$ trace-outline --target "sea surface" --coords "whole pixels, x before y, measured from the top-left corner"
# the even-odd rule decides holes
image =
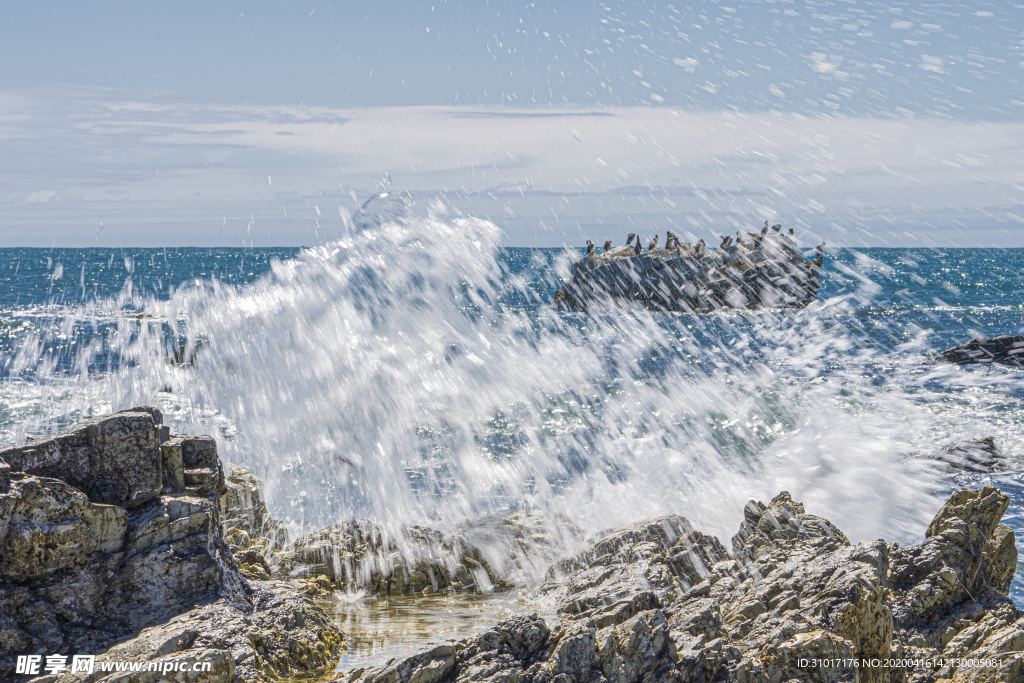
[[[546,519],[569,520],[589,534],[672,511],[727,542],[739,525],[743,503],[788,490],[812,513],[830,518],[854,540],[879,538],[915,543],[951,489],[995,485],[1014,499],[1003,521],[1024,535],[1024,370],[993,365],[970,367],[923,364],[934,353],[981,335],[1024,334],[1024,249],[840,249],[827,252],[818,302],[804,311],[722,312],[709,315],[657,314],[611,303],[589,314],[558,312],[549,305],[577,251],[502,247],[493,224],[441,214],[364,224],[360,236],[309,249],[0,249],[0,441],[20,441],[105,412],[145,403],[159,405],[174,431],[215,434],[226,460],[248,467],[265,480],[271,511],[298,533],[350,517],[368,517],[393,530],[410,523],[446,528],[473,526],[511,510],[528,510]],[[991,435],[1005,460],[1003,472],[960,473],[935,458],[951,445]],[[488,556],[524,583],[537,582],[556,550],[514,570],[498,546]],[[169,352],[182,345],[196,359],[186,367],[168,362]],[[1024,571],[1019,569],[1012,596],[1024,608]]]

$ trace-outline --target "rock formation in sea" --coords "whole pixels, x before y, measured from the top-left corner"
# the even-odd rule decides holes
[[[1019,367],[1024,367],[1024,336],[1018,335],[1004,335],[989,339],[978,338],[944,351],[928,361],[930,363],[949,363],[961,365],[994,363]]]

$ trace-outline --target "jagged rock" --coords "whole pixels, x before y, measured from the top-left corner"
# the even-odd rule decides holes
[[[165,485],[170,492],[183,493],[204,497],[226,494],[225,480],[220,459],[217,454],[216,441],[210,436],[201,436],[174,435],[160,445],[162,466],[166,468]]]
[[[225,491],[219,498],[220,514],[224,537],[231,546],[247,550],[253,548],[268,552],[282,548],[287,542],[287,531],[283,523],[271,517],[265,505],[260,480],[244,468],[232,464],[230,472],[225,481]]]
[[[693,529],[685,517],[669,516],[648,523],[627,527],[604,536],[587,552],[559,563],[549,575],[552,579],[578,568],[570,578],[557,586],[558,613],[568,618],[592,618],[598,628],[628,620],[640,611],[655,608],[670,602],[711,572],[711,567],[730,556],[718,540]]]
[[[496,587],[508,587],[507,582],[493,572],[480,551],[459,534],[447,536],[435,530],[416,526],[403,529],[399,538],[385,538],[380,527],[366,520],[356,520],[332,526],[296,539],[289,550],[277,555],[280,560],[279,575],[326,576],[334,586],[345,589],[362,588],[378,594],[399,594],[433,592],[448,590],[490,592]]]
[[[250,604],[240,606],[221,601],[193,609],[157,626],[145,629],[134,638],[116,645],[97,657],[97,662],[112,661],[148,662],[187,659],[214,661],[213,670],[189,680],[205,683],[270,681],[280,677],[325,670],[330,666],[343,642],[342,635],[325,612],[306,600],[286,583],[270,581],[257,584]],[[61,683],[115,682],[125,675],[107,675],[97,667],[92,675],[68,674],[55,679]],[[161,680],[141,675],[136,680]]]
[[[0,460],[7,463],[13,471],[61,480],[84,493],[91,501],[128,508],[140,505],[160,494],[162,487],[162,461],[160,449],[162,416],[156,408],[140,407],[87,421],[52,436],[30,441],[25,444],[0,447]]]
[[[805,262],[794,244],[784,237],[770,236],[763,239],[750,234],[747,242],[714,252],[697,253],[688,244],[679,249],[655,249],[638,256],[628,249],[600,255],[586,256],[573,264],[573,275],[555,295],[554,305],[575,309],[584,309],[606,299],[628,299],[653,310],[707,313],[722,308],[802,308],[814,301],[819,287],[821,258]]]
[[[126,510],[116,506],[93,503],[80,491],[57,479],[19,475],[17,479],[9,482],[5,493],[0,494],[0,579],[21,582],[39,579],[72,567],[90,563],[96,553],[108,555],[121,549],[128,522]]]
[[[829,521],[809,514],[784,491],[767,504],[750,501],[730,556],[716,539],[694,531],[682,517],[669,517],[606,534],[592,549],[554,566],[549,591],[558,591],[562,625],[528,656],[483,644],[501,639],[487,634],[456,644],[454,666],[430,679],[435,683],[462,681],[505,683],[653,683],[663,681],[678,683],[741,683],[816,682],[909,683],[1015,681],[1024,678],[1024,618],[1005,594],[1017,560],[1012,530],[999,523],[1008,499],[991,486],[981,491],[956,491],[932,522],[924,546],[901,547],[878,540],[853,544]],[[946,661],[954,664],[938,671],[923,665],[909,670],[848,664],[859,657]],[[423,660],[390,662],[387,670],[407,673],[393,683],[409,683]],[[339,675],[342,680],[357,681],[358,673]],[[364,680],[379,682],[379,672]]]
[[[996,363],[1024,368],[1024,336],[1018,335],[1005,335],[990,339],[976,338],[964,344],[948,349],[929,361],[933,363],[944,362],[962,365],[969,364],[983,364]]]
[[[999,453],[992,437],[980,439],[974,439],[946,448],[934,458],[944,463],[954,470],[959,470],[975,472],[991,472],[1005,469],[1006,461]]]
[[[0,679],[9,675],[18,654],[98,654],[100,661],[173,658],[211,661],[211,672],[95,672],[89,679],[115,682],[173,680],[209,683],[216,681],[261,681],[326,668],[341,645],[341,635],[326,614],[295,590],[277,582],[247,583],[220,534],[218,493],[227,495],[215,442],[209,437],[170,436],[155,408],[140,408],[87,422],[52,437],[0,449],[5,454],[0,476]],[[270,574],[264,559],[262,579]],[[244,557],[259,566],[259,557]]]

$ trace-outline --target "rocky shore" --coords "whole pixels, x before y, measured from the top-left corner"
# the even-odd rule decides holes
[[[267,512],[256,477],[238,467],[225,473],[213,438],[169,434],[157,409],[142,407],[85,422],[51,437],[0,447],[0,680],[146,682],[159,680],[237,682],[332,677],[345,637],[317,602],[342,589],[388,595],[500,590],[511,586],[517,567],[582,538],[568,523],[555,528],[521,512],[488,527],[488,544],[470,527],[448,534],[421,527],[406,528],[396,538],[367,520],[350,520],[293,540]],[[534,615],[505,620],[473,639],[438,646],[371,670],[357,668],[336,674],[343,683],[630,683],[642,681],[773,683],[784,681],[1024,681],[1024,618],[1007,595],[1018,564],[1014,533],[1000,522],[1010,500],[995,488],[956,491],[935,517],[922,544],[905,546],[879,540],[852,545],[840,530],[782,492],[767,504],[751,501],[729,548],[676,515],[609,532],[575,555],[553,563],[541,590],[557,604],[557,620],[550,623]],[[209,670],[71,672],[72,655],[96,655],[96,662],[208,662]],[[480,549],[494,544],[495,534],[508,553],[500,567]],[[16,673],[16,661],[27,655],[39,655],[38,670]],[[47,656],[67,657],[67,669],[46,671]]]
[[[328,615],[301,592],[303,585],[245,576],[236,557],[247,558],[246,549],[226,543],[222,525],[235,537],[259,537],[263,547],[275,536],[262,524],[266,509],[252,500],[252,479],[225,480],[215,441],[209,437],[171,436],[156,408],[139,408],[88,421],[48,438],[0,447],[0,679],[63,681],[130,680],[141,683],[160,680],[257,681],[329,669],[343,645],[342,635]],[[118,673],[71,673],[74,655],[99,655],[97,661],[154,661],[211,662],[210,671]],[[34,672],[18,674],[16,667],[18,655],[39,655]],[[65,658],[66,669],[46,671],[47,657]]]
[[[999,522],[1010,500],[994,488],[956,491],[935,517],[922,544],[903,547],[880,540],[853,544],[828,520],[808,514],[784,492],[767,505],[751,500],[729,553],[719,540],[694,529],[683,517],[674,516],[616,531],[603,537],[588,552],[557,564],[544,588],[557,596],[560,625],[550,625],[534,615],[506,620],[474,639],[437,647],[371,671],[356,669],[338,676],[347,683],[441,683],[446,681],[507,683],[584,682],[631,683],[641,681],[768,683],[783,681],[912,681],[1024,681],[1024,617],[1006,595],[1018,562],[1013,532]]]

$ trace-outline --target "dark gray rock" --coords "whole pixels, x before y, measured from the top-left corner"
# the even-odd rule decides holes
[[[990,339],[976,338],[964,344],[945,350],[929,362],[935,363],[942,362],[964,365],[971,364],[986,364],[995,363],[1019,367],[1024,367],[1024,336],[1018,335],[1005,335]]]

